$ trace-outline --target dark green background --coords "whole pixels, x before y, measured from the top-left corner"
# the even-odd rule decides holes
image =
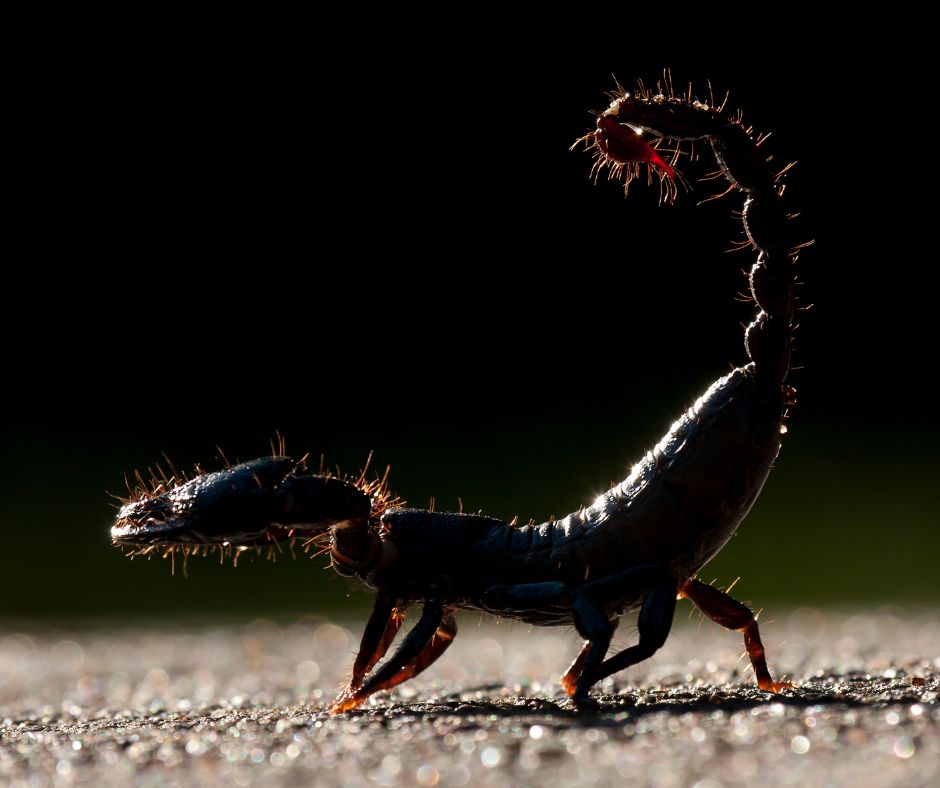
[[[710,381],[744,359],[740,326],[749,308],[736,300],[751,253],[724,253],[740,232],[738,195],[695,207],[714,182],[659,209],[656,190],[638,186],[625,202],[618,185],[588,183],[589,158],[567,147],[589,129],[613,79],[655,81],[664,64],[703,94],[706,76],[760,129],[774,130],[778,162],[801,161],[787,182],[802,213],[800,229],[818,243],[801,256],[808,311],[799,338],[798,404],[777,467],[739,535],[702,574],[726,583],[742,575],[735,593],[757,605],[940,601],[938,578],[936,384],[926,379],[936,363],[933,293],[924,273],[936,263],[923,241],[933,224],[918,148],[872,108],[915,106],[923,88],[909,63],[871,63],[862,44],[785,28],[777,38],[740,36],[733,52],[704,41],[678,46],[669,36],[641,50],[610,32],[575,49],[524,28],[492,25],[469,45],[440,36],[364,46],[359,31],[317,29],[308,41],[174,34],[167,41],[133,37],[89,49],[55,80],[55,108],[17,217],[26,243],[6,275],[4,440],[0,494],[0,618],[90,619],[109,616],[290,615],[369,605],[371,599],[313,560],[191,562],[189,580],[160,561],[129,562],[108,544],[111,503],[105,491],[122,492],[124,472],[152,464],[165,450],[179,466],[215,467],[215,445],[244,460],[264,453],[276,430],[286,436],[290,453],[319,455],[355,471],[373,449],[377,467],[392,463],[391,485],[413,505],[476,509],[500,517],[563,515],[616,481]],[[317,39],[349,40],[348,63],[319,55]],[[683,167],[691,177],[712,169],[702,162]]]

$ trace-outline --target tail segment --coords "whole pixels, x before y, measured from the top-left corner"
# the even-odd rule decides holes
[[[719,134],[710,136],[710,142],[722,172],[732,185],[747,194],[743,215],[744,227],[751,246],[759,252],[749,274],[750,290],[759,311],[746,330],[745,339],[747,352],[754,365],[758,377],[782,386],[789,371],[796,309],[795,266],[799,249],[808,244],[794,245],[789,232],[789,215],[784,204],[782,178],[792,165],[775,172],[760,147],[766,136],[754,137],[751,129],[745,127],[739,117],[722,126]]]
[[[789,372],[796,310],[795,267],[798,251],[809,243],[793,245],[788,226],[791,217],[784,206],[782,179],[792,164],[776,172],[760,148],[769,135],[758,135],[743,123],[741,113],[726,112],[725,102],[716,107],[713,97],[708,103],[692,98],[691,88],[686,95],[675,95],[667,72],[666,89],[648,90],[641,83],[633,95],[618,87],[607,110],[598,115],[598,130],[582,138],[597,160],[591,173],[608,166],[613,176],[624,173],[627,188],[643,164],[658,168],[666,186],[665,199],[670,202],[676,195],[671,169],[684,153],[695,157],[694,141],[708,140],[723,174],[731,184],[726,193],[736,189],[746,193],[743,218],[748,241],[759,254],[749,274],[750,289],[759,311],[746,330],[745,345],[757,378],[782,387]],[[614,125],[652,135],[651,149],[664,150],[669,146],[669,165],[640,146],[634,161],[624,162],[624,151],[612,152],[610,144]]]

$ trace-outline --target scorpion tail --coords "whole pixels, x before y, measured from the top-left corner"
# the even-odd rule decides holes
[[[745,345],[758,379],[783,388],[789,368],[796,309],[795,266],[799,250],[811,243],[794,244],[789,227],[791,216],[785,207],[783,177],[792,165],[776,170],[761,147],[769,135],[756,135],[752,128],[745,126],[740,113],[727,112],[724,105],[692,98],[692,93],[674,94],[671,76],[667,71],[664,82],[653,91],[640,84],[632,94],[619,87],[609,108],[598,118],[598,130],[577,141],[594,143],[588,147],[598,159],[595,168],[609,166],[614,175],[622,175],[628,187],[636,175],[639,161],[658,167],[665,178],[667,201],[675,198],[674,172],[636,132],[648,132],[657,138],[657,146],[674,144],[673,163],[683,153],[682,144],[706,139],[711,145],[722,172],[733,187],[746,193],[744,223],[749,243],[759,253],[749,275],[750,291],[759,311],[746,330]],[[792,397],[792,391],[785,391],[785,398]]]
[[[758,254],[749,274],[750,291],[759,311],[745,331],[745,345],[758,378],[782,387],[789,371],[796,312],[795,265],[799,250],[809,244],[794,245],[791,239],[789,214],[784,203],[784,188],[781,179],[790,166],[775,172],[759,149],[764,138],[754,138],[738,118],[722,127],[720,135],[711,136],[711,143],[722,172],[733,185],[747,193],[743,218],[748,240]]]

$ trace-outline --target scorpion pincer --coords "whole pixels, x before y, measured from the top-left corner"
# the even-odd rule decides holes
[[[586,641],[561,683],[579,709],[594,706],[589,690],[602,679],[652,656],[670,633],[677,598],[687,598],[721,626],[741,632],[760,689],[776,693],[788,685],[771,678],[754,614],[730,596],[695,577],[731,537],[759,494],[778,453],[794,391],[787,384],[796,308],[794,273],[799,248],[790,239],[781,172],[774,172],[759,147],[763,141],[724,107],[641,87],[633,95],[620,89],[592,132],[581,139],[596,158],[593,174],[606,167],[629,183],[646,167],[659,175],[667,199],[675,198],[674,166],[686,141],[707,141],[731,190],[744,192],[744,229],[757,255],[748,279],[757,313],[744,334],[749,362],[715,381],[620,483],[571,515],[540,524],[518,525],[478,514],[446,513],[404,508],[382,481],[309,472],[282,453],[186,480],[173,477],[138,488],[120,512],[111,533],[114,543],[145,552],[196,554],[214,549],[231,552],[296,540],[324,546],[339,574],[357,577],[378,593],[348,683],[330,708],[333,714],[352,710],[377,691],[390,689],[422,672],[443,654],[457,634],[455,610],[476,610],[537,625],[573,625]],[[622,613],[639,608],[637,644],[608,657],[612,635]],[[421,603],[422,615],[390,657],[379,664],[395,639],[409,605]],[[670,165],[656,151],[675,143]]]

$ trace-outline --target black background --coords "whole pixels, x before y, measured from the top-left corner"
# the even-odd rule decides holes
[[[413,32],[403,17],[352,22],[223,20],[143,25],[73,43],[35,92],[13,222],[17,243],[5,274],[5,448],[2,499],[7,616],[225,611],[316,608],[315,592],[337,601],[346,585],[308,590],[312,568],[302,562],[273,569],[200,566],[188,584],[159,566],[131,566],[107,545],[108,491],[122,492],[123,474],[170,454],[179,466],[213,466],[217,444],[233,459],[262,455],[277,431],[295,456],[307,451],[355,471],[370,452],[411,504],[472,509],[503,517],[562,515],[616,479],[712,379],[744,359],[741,331],[751,307],[736,300],[751,253],[724,253],[740,235],[740,195],[695,206],[720,187],[711,181],[659,208],[657,187],[589,183],[590,158],[567,149],[606,104],[614,73],[628,87],[638,75],[653,85],[669,65],[676,88],[707,97],[706,79],[760,130],[772,130],[775,161],[800,163],[787,178],[803,234],[817,243],[801,256],[807,311],[796,356],[799,402],[778,467],[753,517],[767,518],[729,573],[757,575],[750,587],[791,600],[923,599],[940,593],[923,557],[936,545],[935,355],[930,132],[915,134],[926,81],[914,61],[883,61],[869,38],[794,20],[773,31],[688,23],[640,10],[632,26],[599,17],[582,32],[500,20],[434,21],[434,34]],[[712,168],[704,161],[681,165],[692,182]],[[788,556],[768,567],[761,556]]]

